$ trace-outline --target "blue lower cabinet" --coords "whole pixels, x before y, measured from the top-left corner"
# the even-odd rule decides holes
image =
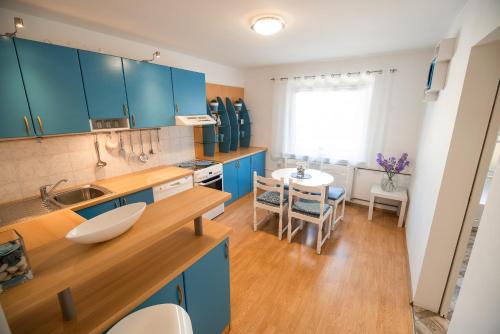
[[[231,199],[226,202],[226,206],[238,199],[238,180],[237,161],[233,161],[223,165],[223,190],[226,192],[231,193]]]
[[[228,240],[226,239],[201,259],[184,272],[184,280],[186,295],[186,303],[187,311],[191,319],[194,334],[219,334],[229,325],[230,319],[230,292],[229,259]]]
[[[252,180],[251,161],[251,157],[240,158],[238,165],[238,183],[239,187],[238,192],[238,197],[242,197],[252,191]]]
[[[146,204],[150,204],[154,202],[154,200],[152,188],[150,188],[134,193],[122,197],[122,205],[130,204],[140,202],[145,202]]]
[[[186,304],[184,284],[183,274],[181,274],[141,304],[134,309],[131,313],[150,306],[167,303],[180,305],[186,310]]]
[[[89,207],[76,211],[76,213],[83,217],[87,219],[91,219],[101,214],[114,209],[120,206],[120,199],[118,198],[113,200],[105,202]]]
[[[121,197],[89,207],[76,211],[76,213],[85,218],[90,219],[95,217],[101,214],[119,207],[120,206],[140,202],[145,202],[146,204],[150,204],[154,202],[152,187],[144,190]]]
[[[252,176],[254,171],[256,171],[258,176],[265,176],[265,157],[266,153],[264,152],[260,152],[250,157],[252,158],[251,159],[252,169]]]

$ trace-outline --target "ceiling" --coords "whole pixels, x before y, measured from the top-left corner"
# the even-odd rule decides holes
[[[154,45],[174,50],[228,65],[242,67],[320,60],[428,47],[444,37],[451,22],[463,6],[466,0],[270,0],[151,0],[145,1],[135,0],[4,0],[2,6],[31,14]],[[281,15],[287,24],[286,29],[274,36],[259,36],[249,28],[252,17],[270,13]]]

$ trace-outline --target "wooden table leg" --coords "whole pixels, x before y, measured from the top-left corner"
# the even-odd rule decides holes
[[[398,227],[402,227],[403,225],[404,220],[405,216],[406,209],[407,203],[406,201],[402,201],[401,203],[398,222]]]
[[[371,195],[370,198],[369,210],[368,215],[368,220],[372,220],[374,204],[375,196]]]
[[[200,216],[201,217],[197,217],[194,219],[195,235],[200,236],[204,235],[203,234],[203,228],[202,221],[202,217]]]

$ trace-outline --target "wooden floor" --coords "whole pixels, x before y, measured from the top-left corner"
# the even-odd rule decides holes
[[[310,225],[296,235],[291,245],[285,240],[279,241],[277,237],[277,219],[274,215],[254,233],[252,229],[252,195],[248,195],[227,207],[225,213],[216,220],[233,228],[230,238],[231,278],[231,333],[399,333],[413,333],[412,309],[409,304],[409,283],[404,229],[397,228],[397,216],[375,210],[373,222],[367,221],[367,208],[356,206],[347,206],[345,220],[338,224],[331,238],[325,244],[321,255],[315,255],[316,226]],[[258,217],[266,217],[265,211],[260,211]]]

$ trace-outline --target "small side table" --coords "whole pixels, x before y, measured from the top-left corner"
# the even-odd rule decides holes
[[[377,184],[372,186],[370,196],[370,202],[368,216],[368,220],[372,221],[373,212],[375,197],[376,197],[400,201],[400,205],[398,213],[399,218],[398,223],[398,228],[403,226],[408,198],[406,189],[399,189],[393,192],[387,192],[381,189],[380,185]]]

